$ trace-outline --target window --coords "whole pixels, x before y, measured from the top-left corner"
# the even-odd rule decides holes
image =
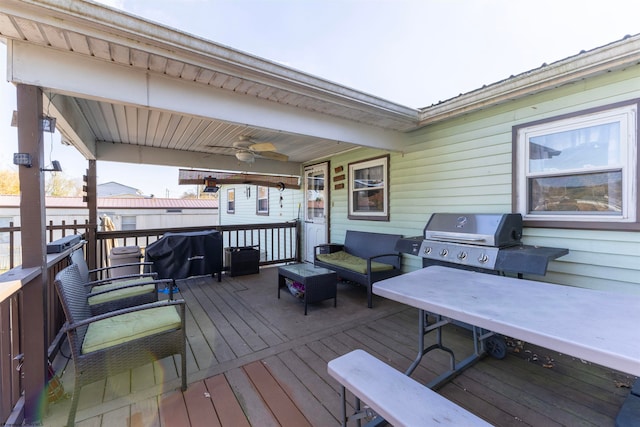
[[[234,214],[235,212],[235,189],[228,189],[227,192],[227,213]]]
[[[349,209],[348,218],[353,219],[389,221],[388,172],[388,162],[389,156],[382,157],[349,164]]]
[[[633,104],[611,106],[544,121],[514,127],[514,176],[516,180],[514,191],[514,208],[524,216],[526,226],[545,226],[569,228],[628,228],[629,223],[637,223],[637,186],[638,182],[637,159],[637,116],[638,104],[635,100]]]
[[[136,230],[136,216],[130,216],[122,215],[121,220],[121,224],[122,230]]]
[[[256,213],[259,215],[269,215],[269,188],[264,186],[257,186],[257,204]]]

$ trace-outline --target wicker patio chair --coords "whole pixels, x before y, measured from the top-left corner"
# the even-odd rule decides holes
[[[70,254],[71,264],[77,265],[81,280],[86,292],[89,305],[93,314],[99,314],[127,307],[159,301],[159,293],[165,289],[169,290],[169,299],[173,299],[173,291],[175,287],[175,281],[171,279],[157,279],[157,273],[142,273],[97,280],[91,280],[93,270],[89,270],[82,249],[76,249]]]
[[[187,389],[186,357],[185,300],[167,300],[127,308],[95,316],[91,313],[77,265],[71,264],[56,275],[55,284],[67,321],[63,329],[67,335],[75,368],[75,380],[71,405],[67,425],[73,426],[77,409],[80,391],[83,386],[108,377],[176,354],[180,354],[182,390]]]

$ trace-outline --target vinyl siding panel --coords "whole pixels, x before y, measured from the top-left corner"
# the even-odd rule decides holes
[[[433,212],[511,212],[512,194],[512,128],[516,125],[636,98],[640,98],[640,65],[613,72],[580,82],[567,85],[461,117],[427,126],[409,134],[405,153],[390,153],[390,222],[347,220],[348,183],[345,179],[345,189],[335,190],[333,180],[331,188],[331,208],[330,241],[342,243],[347,229],[404,234],[408,236],[422,235],[423,229]],[[552,229],[525,229],[523,240],[526,244],[567,248],[570,254],[550,263],[547,276],[529,278],[576,286],[625,292],[640,293],[640,233],[634,232]],[[342,165],[346,176],[349,163],[374,157],[387,153],[369,149],[361,149],[331,158],[331,180],[335,175],[334,168]],[[421,267],[421,259],[405,254],[402,268],[408,271]]]

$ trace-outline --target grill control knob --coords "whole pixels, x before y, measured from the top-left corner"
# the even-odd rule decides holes
[[[478,258],[478,262],[482,263],[483,264],[488,262],[489,260],[489,258],[487,254],[486,253],[482,253]]]
[[[457,258],[460,260],[465,260],[467,257],[467,253],[463,251],[462,250],[459,254],[458,252]]]
[[[440,251],[440,256],[445,257],[448,255],[448,250],[445,248]]]
[[[432,248],[430,247],[426,247],[424,250],[424,254],[431,254],[432,250]]]

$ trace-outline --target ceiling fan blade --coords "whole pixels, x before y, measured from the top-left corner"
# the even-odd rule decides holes
[[[271,143],[269,142],[266,142],[262,143],[255,143],[249,146],[250,149],[257,152],[269,152],[276,151],[276,147]]]
[[[264,152],[255,153],[261,157],[274,160],[283,161],[288,161],[288,156],[280,153],[268,151]]]

